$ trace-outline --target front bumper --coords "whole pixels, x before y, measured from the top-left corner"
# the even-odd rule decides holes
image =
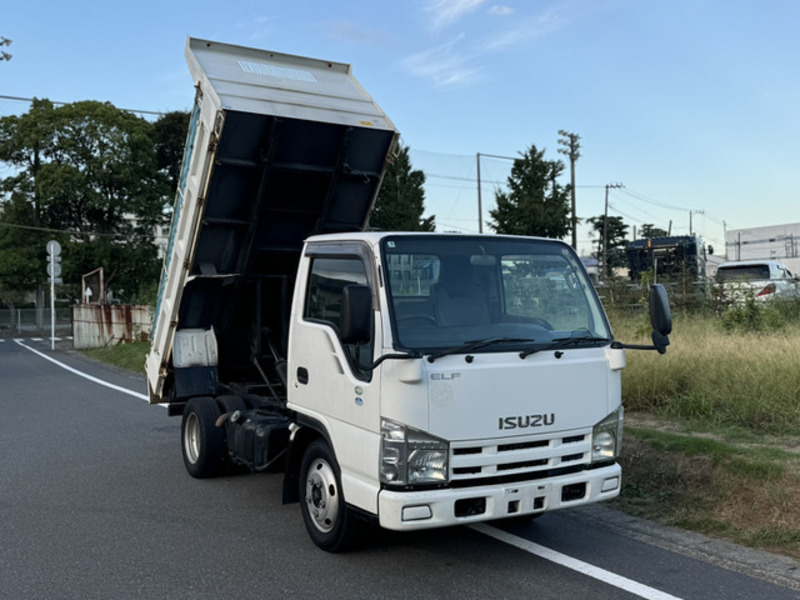
[[[556,509],[578,506],[614,498],[619,494],[621,483],[621,467],[616,463],[607,467],[540,480],[463,488],[434,490],[414,492],[380,491],[378,502],[380,526],[392,530],[414,530],[440,527],[535,514]]]

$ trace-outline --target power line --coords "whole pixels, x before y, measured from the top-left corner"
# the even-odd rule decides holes
[[[152,239],[157,236],[141,234],[113,233],[105,233],[83,232],[72,230],[48,228],[44,227],[23,225],[4,222],[0,221],[0,226],[3,227],[50,233],[64,234],[72,236],[87,236],[97,237],[120,238],[130,239],[128,238]]]
[[[624,193],[644,202],[663,208],[671,210],[681,211],[685,212],[691,210],[690,208],[679,207],[654,200],[638,192],[633,191],[625,188]]]
[[[145,114],[157,116],[162,116],[167,114],[163,112],[144,110],[130,109],[115,107],[119,110],[136,114]],[[21,101],[31,103],[37,99],[16,96],[4,95],[0,94],[0,99],[4,100]],[[66,102],[50,100],[47,100],[53,104],[61,106],[75,103],[73,102]]]

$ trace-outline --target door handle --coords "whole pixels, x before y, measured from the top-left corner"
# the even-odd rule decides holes
[[[298,367],[297,372],[297,379],[300,384],[308,384],[309,380],[309,373],[307,369],[303,367]]]

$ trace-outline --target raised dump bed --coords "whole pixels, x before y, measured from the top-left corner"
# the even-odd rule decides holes
[[[168,401],[175,381],[171,361],[175,330],[212,330],[217,348],[199,353],[187,367],[204,367],[212,354],[219,357],[219,380],[226,381],[260,379],[253,358],[266,353],[285,356],[288,320],[295,273],[303,242],[309,235],[361,230],[366,223],[397,135],[394,125],[354,78],[349,65],[188,38],[185,55],[197,89],[153,327],[153,345],[146,364],[151,403]]]

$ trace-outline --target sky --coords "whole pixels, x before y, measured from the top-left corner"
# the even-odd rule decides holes
[[[13,57],[0,62],[0,116],[25,113],[30,103],[13,98],[47,98],[55,102],[106,101],[128,110],[160,112],[190,109],[195,94],[183,54],[187,36],[352,64],[354,75],[399,129],[416,168],[426,172],[426,214],[436,214],[437,230],[487,231],[496,188],[504,185],[514,158],[534,145],[549,158],[566,161],[563,183],[569,182],[568,158],[558,153],[559,129],[580,135],[580,157],[576,164],[577,217],[583,219],[604,214],[607,184],[623,184],[608,190],[608,215],[622,217],[631,230],[649,223],[678,235],[699,234],[722,255],[725,231],[800,222],[800,2],[785,0],[675,0],[667,3],[636,0],[358,0],[162,1],[116,2],[90,0],[74,3],[29,0],[4,11],[0,34],[13,43],[0,48]],[[579,229],[579,251],[589,253],[591,232],[584,222]],[[477,166],[480,164],[482,217],[478,218]]]

